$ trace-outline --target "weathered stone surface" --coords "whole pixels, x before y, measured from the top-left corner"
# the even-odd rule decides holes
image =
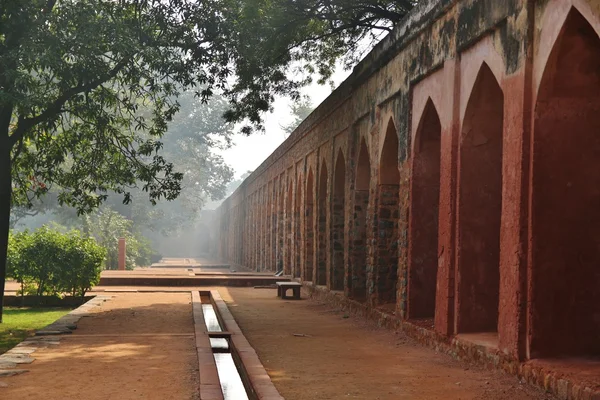
[[[28,370],[22,369],[2,369],[1,364],[0,366],[0,377],[8,377],[21,374],[27,372],[28,372]]]
[[[28,364],[32,363],[35,359],[31,357],[27,354],[7,354],[5,353],[4,355],[0,356],[0,362],[4,362],[4,361],[12,363],[21,364]]]
[[[36,336],[41,336],[60,335],[67,332],[64,331],[64,330],[40,330],[35,333]]]
[[[429,0],[420,3],[353,71],[351,75],[268,157],[216,211],[212,249],[218,258],[259,271],[279,269],[280,265],[310,286],[341,292],[365,315],[383,310],[385,323],[415,332],[412,322],[432,333],[427,342],[441,346],[462,333],[495,332],[494,344],[514,374],[526,358],[583,357],[598,355],[600,300],[600,246],[600,208],[596,207],[600,182],[600,141],[596,138],[600,127],[600,9],[595,0],[507,1],[477,0]],[[526,379],[563,396],[584,397],[586,382],[577,385],[566,378],[547,378],[551,373],[538,373]],[[495,351],[466,346],[455,355],[497,366]]]
[[[37,349],[38,348],[30,347],[23,346],[20,344],[5,353],[6,354],[30,354],[36,351]]]

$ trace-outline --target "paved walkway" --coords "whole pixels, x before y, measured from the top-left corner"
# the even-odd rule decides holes
[[[232,288],[218,288],[248,340],[256,351],[279,392],[288,400],[354,399],[369,400],[433,399],[538,400],[555,398],[502,373],[486,371],[459,362],[419,345],[402,335],[391,332],[312,300],[286,301],[276,298],[276,289]],[[195,346],[190,293],[174,293],[188,288],[111,287],[114,298],[93,311],[93,316],[82,319],[73,335],[63,335],[60,345],[36,351],[34,363],[26,367],[31,371],[23,375],[0,379],[0,383],[8,384],[7,388],[0,387],[0,399],[137,399],[198,399],[198,364]],[[127,293],[122,290],[162,290],[154,293]]]
[[[459,362],[419,345],[402,335],[378,328],[367,322],[349,316],[328,306],[311,300],[286,301],[276,298],[276,289],[230,288],[218,288],[248,340],[256,351],[279,392],[288,400],[359,399],[363,400],[474,399],[496,400],[554,399],[532,386],[520,384],[517,378],[498,372],[485,371]]]
[[[42,399],[46,400],[81,399],[91,400],[166,399],[181,400],[198,398],[198,364],[195,347],[190,293],[117,293],[116,297],[94,310],[93,315],[82,319],[73,334],[61,336],[60,346],[54,346],[34,352],[36,361],[26,367],[30,372],[17,376],[0,379],[8,387],[0,388],[0,399]]]

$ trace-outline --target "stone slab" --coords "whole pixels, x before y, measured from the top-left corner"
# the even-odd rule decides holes
[[[37,349],[38,348],[21,346],[17,346],[12,349],[6,352],[5,354],[30,354],[36,351]]]
[[[28,372],[28,370],[22,369],[0,369],[0,377],[7,377],[21,374],[27,372]]]
[[[32,363],[35,359],[31,357],[27,354],[3,354],[0,358],[0,362],[7,362],[19,364],[28,364]]]

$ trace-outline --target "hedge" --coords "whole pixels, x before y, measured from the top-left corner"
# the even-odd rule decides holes
[[[26,231],[10,234],[7,262],[8,270],[6,275],[21,284],[21,294],[46,295],[59,295],[65,293],[83,298],[92,287],[99,282],[100,274],[106,255],[106,250],[97,244],[93,238],[85,237],[80,232],[75,230],[65,233],[44,226],[33,232]]]

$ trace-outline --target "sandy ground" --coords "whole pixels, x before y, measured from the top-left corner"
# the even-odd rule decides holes
[[[283,301],[277,298],[275,289],[231,288],[219,288],[220,292],[247,338],[254,348],[278,390],[288,400],[345,399],[379,400],[420,399],[475,399],[496,400],[555,399],[535,388],[521,383],[516,378],[499,372],[490,372],[457,361],[419,345],[403,335],[379,328],[370,323],[347,315],[328,306],[311,300]],[[293,336],[298,333],[307,336]]]
[[[62,335],[61,345],[37,351],[33,354],[36,359],[33,364],[26,367],[30,372],[14,377],[0,378],[8,387],[0,389],[0,399],[84,399],[88,400],[169,399],[198,399],[198,364],[193,333],[193,323],[189,293],[156,293],[152,294],[130,293],[118,293],[114,298],[95,310],[94,315],[81,320],[77,330],[71,335]]]

